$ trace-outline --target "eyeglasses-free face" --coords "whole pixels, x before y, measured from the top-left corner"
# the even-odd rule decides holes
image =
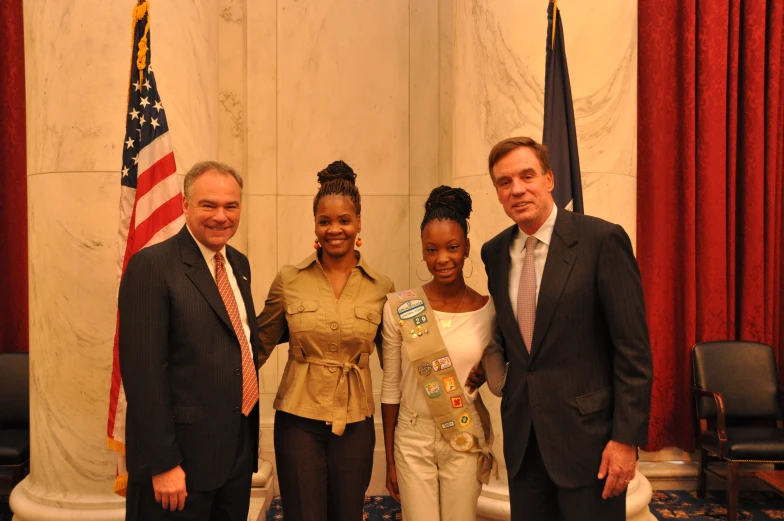
[[[517,223],[524,232],[531,235],[538,230],[550,214],[553,204],[552,191],[554,187],[554,183],[552,171],[543,173],[538,159],[529,147],[520,147],[513,150],[497,161],[493,168],[493,174],[498,199],[508,216]]]

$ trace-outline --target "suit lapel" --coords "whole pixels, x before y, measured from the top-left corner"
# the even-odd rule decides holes
[[[538,355],[542,342],[546,335],[565,286],[577,258],[575,253],[570,249],[577,241],[573,228],[573,220],[571,212],[559,208],[539,290],[531,353],[532,358]]]
[[[178,240],[181,252],[182,261],[186,266],[186,273],[208,303],[231,331],[233,332],[234,330],[224,303],[220,295],[216,282],[211,273],[197,244],[184,225],[178,235]]]
[[[499,261],[496,268],[498,272],[497,278],[499,286],[495,294],[502,296],[495,300],[497,321],[501,330],[505,332],[505,337],[520,339],[517,345],[524,346],[524,342],[521,335],[518,322],[511,304],[509,296],[509,270],[511,261],[509,252],[511,243],[518,232],[518,228],[516,224],[506,230],[501,240],[497,257]],[[522,354],[526,359],[528,356],[528,349],[522,348]]]

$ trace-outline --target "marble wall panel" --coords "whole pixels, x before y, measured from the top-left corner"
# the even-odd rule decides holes
[[[131,5],[121,9],[112,3],[37,1],[24,3],[29,172],[86,171],[119,171],[129,75]],[[184,172],[195,160],[217,157],[216,121],[218,100],[216,67],[217,59],[217,0],[179,2],[170,0],[154,3],[152,10],[151,44],[153,52],[152,60],[163,104],[166,108],[179,169]]]
[[[247,113],[245,72],[246,68],[245,48],[246,38],[245,0],[218,0],[218,93],[217,130],[218,148],[217,159],[234,167],[240,174],[245,182],[243,191],[247,193],[248,176],[246,160],[246,129]],[[231,243],[242,252],[247,252],[248,232],[247,220],[242,220],[238,230]]]
[[[271,196],[250,195],[244,216],[249,230],[248,241],[248,256],[252,273],[252,290],[254,303],[257,315],[262,312],[269,288],[278,271],[277,256],[277,197]],[[278,370],[278,358],[282,349],[277,348],[272,354],[260,371],[260,392],[271,394],[270,404],[277,390],[280,374]],[[262,415],[272,413],[268,410],[262,409]]]
[[[316,192],[316,173],[333,160],[343,159],[359,173],[359,182],[364,195],[400,195],[408,193],[409,143],[409,7],[408,2],[386,2],[379,0],[360,2],[298,2],[294,0],[280,0],[277,13],[278,156],[278,193],[284,195],[304,195]]]
[[[632,244],[636,245],[636,222],[637,207],[636,203],[637,183],[635,176],[612,173],[605,173],[583,172],[584,198],[585,213],[605,219],[622,226],[630,237]]]
[[[438,132],[439,124],[439,5],[436,1],[410,2],[409,24],[410,39],[409,48],[410,59],[409,72],[410,108],[409,112],[410,138],[410,194],[427,195],[432,188],[438,184],[439,138]]]
[[[276,194],[277,186],[277,17],[276,2],[269,0],[254,0],[246,3],[246,29],[247,127],[247,189],[249,194]]]
[[[117,220],[96,217],[116,214],[119,186],[114,172],[68,172],[31,175],[28,179],[31,393],[31,443],[33,456],[28,489],[40,489],[47,500],[68,502],[91,496],[111,498],[117,458],[106,447],[106,430],[113,341],[115,331],[117,279]]]

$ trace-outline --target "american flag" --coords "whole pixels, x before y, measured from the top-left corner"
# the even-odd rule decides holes
[[[133,11],[133,41],[125,136],[123,144],[119,232],[118,281],[132,255],[142,248],[159,242],[177,233],[184,223],[182,211],[182,198],[165,111],[158,92],[151,62],[149,5],[147,1],[139,1]],[[125,449],[126,401],[120,373],[117,329],[113,347],[113,362],[108,421],[108,447],[119,453],[118,468],[115,492],[124,496],[127,489],[127,473],[125,467]]]

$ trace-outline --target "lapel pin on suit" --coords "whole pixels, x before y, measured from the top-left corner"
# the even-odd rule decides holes
[[[244,276],[242,276],[243,280],[247,281],[248,280],[246,276],[242,275]]]

